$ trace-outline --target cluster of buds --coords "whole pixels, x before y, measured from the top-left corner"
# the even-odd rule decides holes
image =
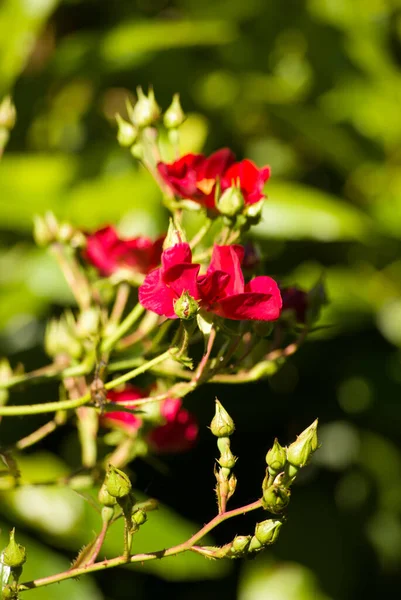
[[[316,419],[311,425],[300,434],[294,442],[287,447],[282,447],[276,438],[272,447],[266,454],[266,461],[267,465],[265,477],[262,484],[263,498],[263,504],[264,508],[273,514],[280,514],[284,511],[288,504],[290,499],[290,487],[294,481],[300,469],[308,463],[312,454],[318,449],[317,426],[318,422]]]
[[[59,319],[54,318],[48,322],[45,333],[45,349],[47,354],[52,357],[66,356],[76,360],[80,358],[84,353],[92,348],[94,340],[99,333],[100,321],[100,313],[97,308],[91,307],[81,312],[76,319],[71,311],[65,311]]]
[[[235,559],[256,554],[277,541],[283,521],[279,519],[268,519],[256,524],[254,534],[252,535],[238,535],[230,542],[219,548],[209,547],[203,547],[202,549],[205,555],[215,558],[226,558]]]
[[[219,513],[221,514],[225,512],[227,503],[234,493],[237,485],[237,479],[235,475],[232,471],[236,462],[236,458],[232,453],[230,446],[230,437],[234,432],[235,428],[233,420],[218,400],[216,400],[215,414],[211,423],[210,428],[213,435],[217,437],[217,445],[220,455],[217,461],[219,468],[216,464],[214,471],[217,483],[216,487],[216,491]]]
[[[53,243],[65,244],[75,248],[82,248],[85,244],[85,237],[82,232],[73,227],[69,222],[59,222],[55,216],[50,210],[44,216],[36,215],[34,217],[34,226],[33,233],[35,241],[38,246],[45,247]]]

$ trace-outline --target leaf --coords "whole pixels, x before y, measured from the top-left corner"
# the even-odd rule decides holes
[[[333,196],[319,190],[298,184],[292,183],[273,182],[268,185],[268,200],[264,203],[262,221],[253,230],[255,236],[266,238],[274,238],[294,240],[310,239],[322,242],[330,242],[344,240],[366,240],[371,230],[371,223],[367,215],[350,205]]]

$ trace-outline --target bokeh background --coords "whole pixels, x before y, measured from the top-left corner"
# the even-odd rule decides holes
[[[192,555],[109,572],[33,592],[28,597],[40,599],[143,600],[168,594],[177,599],[262,600],[345,600],[366,597],[393,597],[401,587],[401,354],[401,67],[401,0],[246,0],[1,0],[0,5],[0,96],[12,92],[19,118],[0,166],[0,354],[9,356],[14,367],[22,360],[30,370],[46,361],[41,349],[45,319],[73,302],[53,260],[32,242],[32,217],[49,210],[87,230],[112,221],[127,233],[159,234],[167,223],[154,182],[116,142],[112,117],[138,85],[153,84],[158,101],[165,109],[177,90],[189,117],[183,129],[182,151],[210,151],[229,145],[238,155],[272,167],[264,219],[254,232],[266,258],[267,271],[284,282],[310,287],[324,272],[330,301],[321,321],[323,328],[270,381],[248,386],[204,388],[189,399],[188,406],[199,416],[202,432],[199,444],[191,454],[133,464],[137,488],[160,499],[166,506],[143,528],[143,543],[149,551],[184,539],[214,514],[213,479],[214,443],[206,427],[212,416],[214,395],[218,395],[238,424],[233,442],[239,483],[233,502],[239,505],[258,497],[264,469],[264,455],[276,434],[285,445],[316,417],[320,418],[322,448],[293,492],[288,521],[276,546],[253,561],[211,562]],[[1,543],[14,523],[29,552],[24,579],[65,569],[78,548],[99,528],[98,515],[73,491],[34,486],[1,496]],[[78,453],[75,435],[68,430],[29,452],[21,464],[25,480],[37,482],[69,471]],[[33,422],[14,418],[1,423],[1,444],[6,444],[31,430]],[[251,529],[254,515],[223,525],[213,538],[219,544]],[[24,403],[54,398],[57,387],[47,386],[23,391]],[[105,555],[121,552],[117,533],[106,543]]]

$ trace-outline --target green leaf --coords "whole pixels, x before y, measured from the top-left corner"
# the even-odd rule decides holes
[[[296,240],[309,239],[324,242],[330,242],[344,240],[365,240],[371,229],[369,218],[359,210],[335,197],[316,189],[293,183],[271,182],[268,186],[268,200],[264,203],[262,221],[252,230],[257,237]]]

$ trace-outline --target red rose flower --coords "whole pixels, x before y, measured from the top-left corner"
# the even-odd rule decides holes
[[[256,277],[245,285],[241,265],[244,255],[244,248],[238,245],[228,246],[219,246],[215,245],[210,265],[206,275],[199,277],[198,285],[201,298],[201,306],[222,317],[234,320],[256,320],[269,321],[277,319],[280,314],[282,303],[280,292],[277,284],[272,278],[265,276]]]
[[[229,166],[234,163],[235,157],[231,150],[224,148],[214,153],[208,158],[201,154],[189,154],[185,155],[173,163],[168,164],[160,162],[157,166],[158,170],[163,179],[169,186],[174,193],[183,198],[187,198],[196,201],[208,208],[215,208],[215,189],[217,179],[221,179]]]
[[[243,194],[245,203],[247,205],[253,204],[264,198],[263,189],[264,185],[270,176],[270,168],[267,166],[260,169],[251,161],[246,159],[242,161],[232,164],[225,172],[221,180],[220,184],[222,192],[233,185],[238,186]]]
[[[159,265],[164,237],[160,237],[154,242],[148,238],[142,236],[126,240],[119,238],[115,229],[111,226],[107,226],[87,236],[87,245],[84,254],[85,259],[98,269],[103,276],[108,276],[121,269],[133,270],[145,274]]]
[[[198,435],[198,426],[194,418],[186,409],[182,408],[182,400],[177,398],[167,398],[161,405],[160,413],[165,423],[153,428],[148,435],[147,439],[153,449],[158,452],[173,453],[189,450],[194,444]],[[111,411],[101,417],[101,425],[108,427],[118,427],[132,434],[140,429],[142,425],[142,419],[134,414],[123,411]],[[133,385],[127,385],[124,390],[117,392],[112,390],[108,394],[108,400],[124,405],[124,401],[130,401],[142,398],[147,394]]]
[[[182,408],[182,401],[177,398],[170,398],[165,400],[161,408],[161,412],[166,421],[165,424],[157,427],[150,432],[148,439],[153,449],[160,453],[176,453],[189,450],[194,444],[198,436],[199,428],[194,418],[186,409]]]
[[[266,276],[257,277],[245,284],[241,266],[244,255],[244,248],[238,245],[230,246],[214,246],[211,262],[207,274],[199,276],[200,265],[192,263],[191,251],[188,244],[182,243],[171,247],[162,253],[162,266],[148,274],[139,289],[139,302],[147,309],[170,318],[178,318],[173,308],[176,301],[185,291],[197,300],[202,308],[225,318],[236,320],[257,320],[269,321],[279,318],[282,303],[279,288],[274,280]]]
[[[165,250],[162,255],[162,266],[154,270],[148,274],[139,289],[139,301],[143,307],[156,313],[171,318],[178,318],[174,311],[174,305],[177,300],[185,290],[195,299],[199,298],[197,282],[198,273],[200,268],[200,264],[192,264],[192,256],[189,244],[185,243],[179,243]]]
[[[138,430],[142,425],[142,420],[136,415],[132,413],[124,411],[109,411],[100,417],[100,421],[101,425],[109,427],[114,427],[114,426],[132,433]],[[108,392],[107,397],[109,401],[124,405],[124,401],[130,401],[140,399],[144,397],[144,393],[138,388],[128,384],[123,391],[116,391],[112,390]],[[129,408],[133,408],[131,404]]]
[[[306,323],[306,314],[308,306],[308,293],[301,289],[294,286],[293,287],[283,288],[281,289],[281,293],[283,301],[283,311],[293,311],[295,315],[297,322],[302,323]]]

